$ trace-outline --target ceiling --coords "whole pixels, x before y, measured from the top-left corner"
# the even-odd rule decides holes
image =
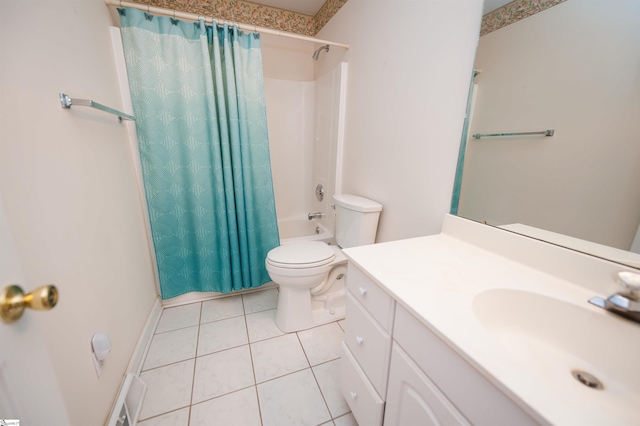
[[[254,3],[274,7],[299,13],[314,16],[326,1],[324,0],[248,0]]]

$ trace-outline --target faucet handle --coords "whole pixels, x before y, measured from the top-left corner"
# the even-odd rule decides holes
[[[637,301],[640,300],[640,273],[633,272],[627,271],[618,272],[617,276],[618,278],[617,282],[623,289],[621,293],[630,298]]]

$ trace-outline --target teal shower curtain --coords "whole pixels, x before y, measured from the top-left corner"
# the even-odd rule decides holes
[[[454,182],[450,212],[451,214],[456,215],[458,214],[463,174],[464,165],[470,120],[470,116],[471,112],[473,91],[475,78],[478,73],[474,68],[472,75],[468,95],[468,101],[467,103],[459,153],[456,172]]]
[[[204,21],[190,23],[171,18],[154,16],[134,9],[119,9],[125,56],[135,116],[144,183],[163,300],[193,291],[227,292],[259,286],[270,280],[264,264],[267,252],[279,243],[270,161],[259,33],[246,34],[234,27],[207,26]]]

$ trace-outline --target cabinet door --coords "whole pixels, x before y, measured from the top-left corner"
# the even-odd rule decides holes
[[[394,343],[392,353],[385,415],[384,420],[385,425],[401,426],[462,425],[469,425],[468,421],[457,410],[399,346]]]

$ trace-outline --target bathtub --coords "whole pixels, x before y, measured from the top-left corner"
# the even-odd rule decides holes
[[[314,219],[309,221],[307,218],[294,218],[290,219],[286,219],[278,220],[279,233],[281,245],[297,241],[318,241],[331,242],[333,238],[332,233],[328,231],[325,227]]]

